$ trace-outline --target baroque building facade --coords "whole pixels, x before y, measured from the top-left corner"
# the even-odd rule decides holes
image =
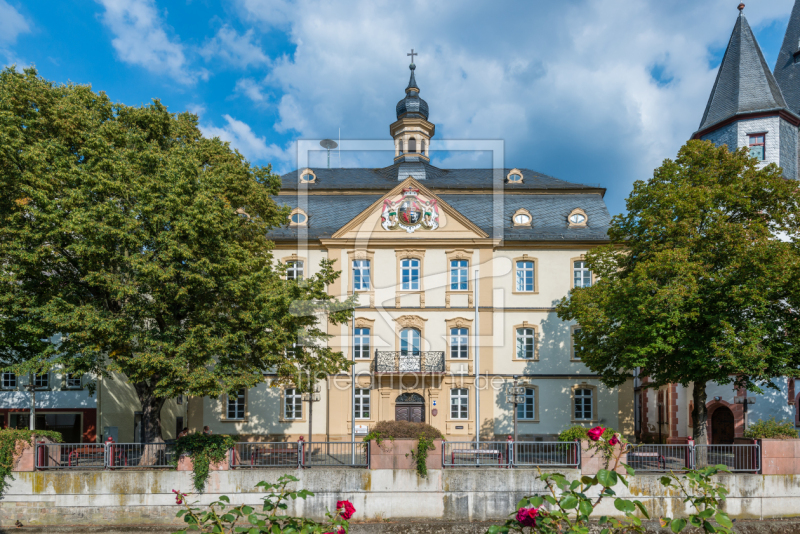
[[[740,4],[739,13],[698,130],[692,135],[693,139],[709,140],[720,146],[725,145],[734,150],[746,147],[762,166],[774,163],[781,167],[787,179],[798,180],[798,161],[800,148],[800,0],[794,6],[774,70],[770,70],[755,36],[744,14],[744,4]],[[708,433],[709,443],[726,444],[742,437],[747,427],[754,422],[771,418],[793,421],[800,429],[799,394],[793,378],[781,377],[775,380],[778,390],[765,389],[764,394],[758,395],[727,385],[707,383]],[[676,383],[656,389],[645,389],[648,378],[636,379],[636,434],[640,440],[682,444],[693,435],[692,408],[692,385],[685,387]]]
[[[440,169],[430,163],[430,147],[436,131],[427,104],[420,96],[413,63],[405,97],[396,106],[396,121],[389,126],[396,157],[384,168],[302,168],[282,176],[282,189],[275,201],[292,209],[288,225],[273,232],[276,260],[287,265],[287,277],[300,278],[314,273],[323,259],[334,260],[342,275],[328,290],[342,300],[353,294],[358,301],[351,325],[328,325],[329,345],[354,359],[355,385],[349,373],[330,377],[320,383],[319,401],[313,403],[293,389],[278,386],[274,376],[255,388],[216,398],[190,399],[187,418],[190,429],[197,431],[208,425],[214,433],[237,434],[248,440],[293,440],[303,436],[318,441],[359,439],[381,420],[408,420],[432,424],[450,440],[503,439],[513,433],[514,410],[506,401],[506,390],[516,377],[524,383],[524,402],[517,407],[519,437],[548,441],[573,424],[610,426],[632,437],[634,422],[633,385],[608,390],[576,357],[571,342],[576,325],[559,320],[553,306],[572,289],[594,282],[582,258],[587,250],[606,243],[610,216],[603,199],[606,189],[561,180],[527,169]]]

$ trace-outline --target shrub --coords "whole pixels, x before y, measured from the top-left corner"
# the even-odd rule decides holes
[[[788,420],[778,422],[772,417],[766,421],[760,419],[756,422],[751,424],[749,428],[744,433],[744,437],[756,439],[798,439],[798,433],[793,422]]]
[[[32,436],[41,437],[46,437],[55,442],[62,442],[62,437],[59,432],[51,431],[37,430],[33,431],[24,429],[4,429],[0,431],[0,497],[9,485],[8,479],[15,480],[11,474],[14,462],[14,456],[21,454],[24,449],[31,444]]]
[[[558,441],[569,442],[577,440],[585,440],[589,439],[587,433],[589,429],[583,426],[576,425],[562,431],[558,436]],[[607,440],[611,438],[616,431],[610,428],[607,428],[602,435],[603,439]]]
[[[211,464],[221,462],[227,458],[228,451],[233,448],[238,440],[235,436],[216,434],[203,434],[199,433],[189,435],[179,438],[176,442],[176,462],[183,453],[189,455],[193,463],[194,486],[197,491],[202,492],[208,478]]]
[[[381,440],[386,439],[392,440],[397,439],[417,439],[424,437],[430,440],[444,438],[440,431],[430,425],[423,423],[417,423],[405,421],[379,421],[365,439],[377,439]]]

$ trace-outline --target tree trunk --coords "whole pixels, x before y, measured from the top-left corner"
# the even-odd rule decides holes
[[[693,400],[694,404],[693,409],[694,439],[696,445],[707,445],[709,441],[707,433],[707,423],[708,411],[706,403],[707,398],[706,385],[706,381],[695,381],[693,384]]]
[[[165,398],[156,397],[153,392],[153,388],[146,382],[139,382],[134,385],[138,397],[141,404],[142,412],[142,417],[141,421],[143,432],[143,443],[163,442],[161,427],[161,410],[166,400]]]

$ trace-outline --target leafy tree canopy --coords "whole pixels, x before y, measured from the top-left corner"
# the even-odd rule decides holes
[[[286,281],[273,258],[268,231],[287,222],[288,211],[273,201],[281,183],[269,167],[253,167],[237,152],[218,139],[203,138],[194,114],[172,114],[158,101],[137,108],[119,104],[83,85],[57,85],[40,78],[33,68],[21,73],[10,67],[0,73],[0,310],[0,341],[0,357],[9,365],[59,365],[78,373],[122,373],[134,384],[142,402],[147,440],[159,434],[157,417],[164,400],[181,394],[211,396],[258,384],[270,369],[288,377],[310,362],[332,373],[347,368],[346,357],[323,346],[327,321],[340,322],[347,319],[347,311],[327,311],[316,304],[331,302],[325,287],[339,276],[330,261],[323,261],[317,273],[301,281]],[[61,334],[58,346],[40,341]],[[297,344],[306,348],[286,351]]]
[[[621,385],[638,367],[653,387],[674,383],[694,386],[695,421],[705,422],[705,384],[709,381],[721,384],[735,383],[757,393],[779,376],[797,376],[800,353],[798,345],[800,256],[797,237],[800,224],[800,196],[797,182],[784,179],[780,169],[773,164],[761,168],[745,149],[734,152],[706,141],[690,141],[681,149],[676,160],[666,160],[649,181],[637,181],[627,202],[627,214],[614,216],[609,233],[611,244],[586,253],[587,264],[600,278],[594,286],[575,290],[557,306],[559,317],[582,325],[574,344],[583,362],[609,386]],[[696,435],[704,431],[703,424],[695,426]]]

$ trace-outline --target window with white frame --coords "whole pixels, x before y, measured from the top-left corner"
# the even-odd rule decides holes
[[[518,419],[527,420],[531,420],[535,419],[535,388],[526,388],[524,395],[524,403],[517,404],[517,413]]]
[[[420,286],[419,280],[420,276],[420,259],[408,258],[401,261],[401,284],[402,290],[419,290]]]
[[[593,420],[593,389],[589,388],[577,388],[574,392],[574,410],[575,420]]]
[[[468,388],[455,388],[451,390],[450,402],[451,406],[451,419],[468,419]]]
[[[532,328],[518,328],[516,331],[516,351],[518,359],[535,359],[535,330]]]
[[[354,291],[370,291],[370,260],[353,260],[353,275]]]
[[[288,420],[298,419],[302,419],[302,395],[294,388],[285,389],[284,398],[284,418]]]
[[[245,390],[243,389],[233,393],[228,393],[227,412],[227,419],[244,419],[245,415]]]
[[[65,387],[69,389],[75,389],[81,387],[81,378],[73,373],[67,373],[65,381]]]
[[[370,359],[370,328],[355,328],[354,331],[355,334],[354,339],[354,359]]]
[[[577,261],[574,261],[573,272],[574,286],[575,288],[590,287],[592,283],[592,274],[586,265],[586,261],[581,260]]]
[[[581,328],[574,328],[572,334],[572,359],[577,360],[581,360],[579,350],[583,348],[577,344],[576,336],[581,332]]]
[[[451,260],[450,265],[450,290],[455,291],[464,291],[468,290],[468,260]]]
[[[516,291],[521,292],[533,292],[535,287],[534,272],[534,261],[518,261],[516,264]]]
[[[40,374],[34,374],[34,384],[35,388],[40,389],[45,389],[49,388],[49,373],[44,373]]]
[[[454,359],[468,359],[468,328],[450,328],[450,357]]]
[[[355,388],[355,409],[356,419],[370,419],[370,389]]]
[[[9,372],[3,372],[2,375],[2,389],[13,389],[17,387],[17,377],[15,373]]]
[[[303,261],[289,261],[286,263],[287,267],[286,272],[286,280],[302,280],[304,276],[303,267]]]
[[[420,355],[421,340],[420,331],[413,328],[406,328],[401,331],[400,336],[400,347],[402,355]]]

